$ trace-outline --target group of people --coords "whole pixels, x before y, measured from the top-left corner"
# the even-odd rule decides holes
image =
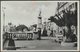
[[[54,37],[56,34],[62,34],[64,38],[65,37],[64,39],[67,39],[72,41],[77,41],[77,32],[76,32],[77,29],[76,28],[74,25],[70,26],[70,29],[66,26],[62,29],[63,30],[58,33],[58,32],[56,32],[56,30],[50,30],[49,28],[48,30],[44,29],[43,32],[41,28],[38,28],[38,38],[39,40],[41,39],[41,36],[51,36],[51,37]],[[70,30],[71,29],[71,30]]]
[[[38,38],[36,39],[41,40],[41,36],[45,37],[46,36],[53,36],[53,30],[52,32],[49,28],[49,30],[38,28],[37,32],[38,36]]]

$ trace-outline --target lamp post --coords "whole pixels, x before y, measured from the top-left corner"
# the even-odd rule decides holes
[[[6,7],[2,7],[3,15],[3,21],[4,33],[5,31],[5,11]]]

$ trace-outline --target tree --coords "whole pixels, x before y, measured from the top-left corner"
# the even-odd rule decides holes
[[[60,16],[56,14],[55,16],[51,16],[50,18],[51,22],[55,22],[59,27],[63,26],[67,26],[68,30],[67,34],[66,35],[67,38],[71,38],[71,25],[77,26],[77,10],[76,10],[73,12],[69,10],[70,11],[65,12],[65,10],[61,11],[63,12],[63,17],[60,17]],[[55,17],[56,15],[58,18],[57,20]]]
[[[11,21],[9,24],[8,22],[8,25],[12,25]]]
[[[16,30],[19,31],[23,31],[23,29],[27,28],[25,29],[29,30],[27,26],[23,25],[20,25],[16,27]]]
[[[33,27],[37,28],[37,24],[34,24]]]
[[[64,25],[63,19],[61,19],[58,17],[60,19],[56,19],[55,16],[51,16],[50,18],[51,22],[55,22],[59,27],[60,25],[60,27]]]

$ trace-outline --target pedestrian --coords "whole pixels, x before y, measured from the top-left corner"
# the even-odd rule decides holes
[[[51,32],[50,36],[53,37],[53,30],[51,30]]]
[[[64,43],[68,38],[68,34],[70,34],[68,32],[69,30],[67,26],[64,26],[63,31],[63,39]]]
[[[50,34],[51,34],[51,30],[49,29],[47,30],[47,34],[49,38],[50,39],[51,39]]]
[[[49,28],[47,31],[47,35],[50,36],[51,32],[51,30]]]
[[[41,40],[41,28],[38,28],[38,40]]]
[[[43,36],[47,36],[47,31],[45,27],[43,31]]]
[[[54,38],[56,34],[56,30],[53,30],[53,36]]]

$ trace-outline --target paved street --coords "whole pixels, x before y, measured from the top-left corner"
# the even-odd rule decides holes
[[[15,40],[15,46],[17,50],[76,50],[76,47],[64,47],[62,46],[58,43],[57,43],[51,39],[47,37],[43,37],[42,40]],[[7,40],[7,42],[8,42],[8,41]],[[6,44],[7,44],[7,43],[6,42]],[[5,44],[5,46],[6,46],[6,45]]]

